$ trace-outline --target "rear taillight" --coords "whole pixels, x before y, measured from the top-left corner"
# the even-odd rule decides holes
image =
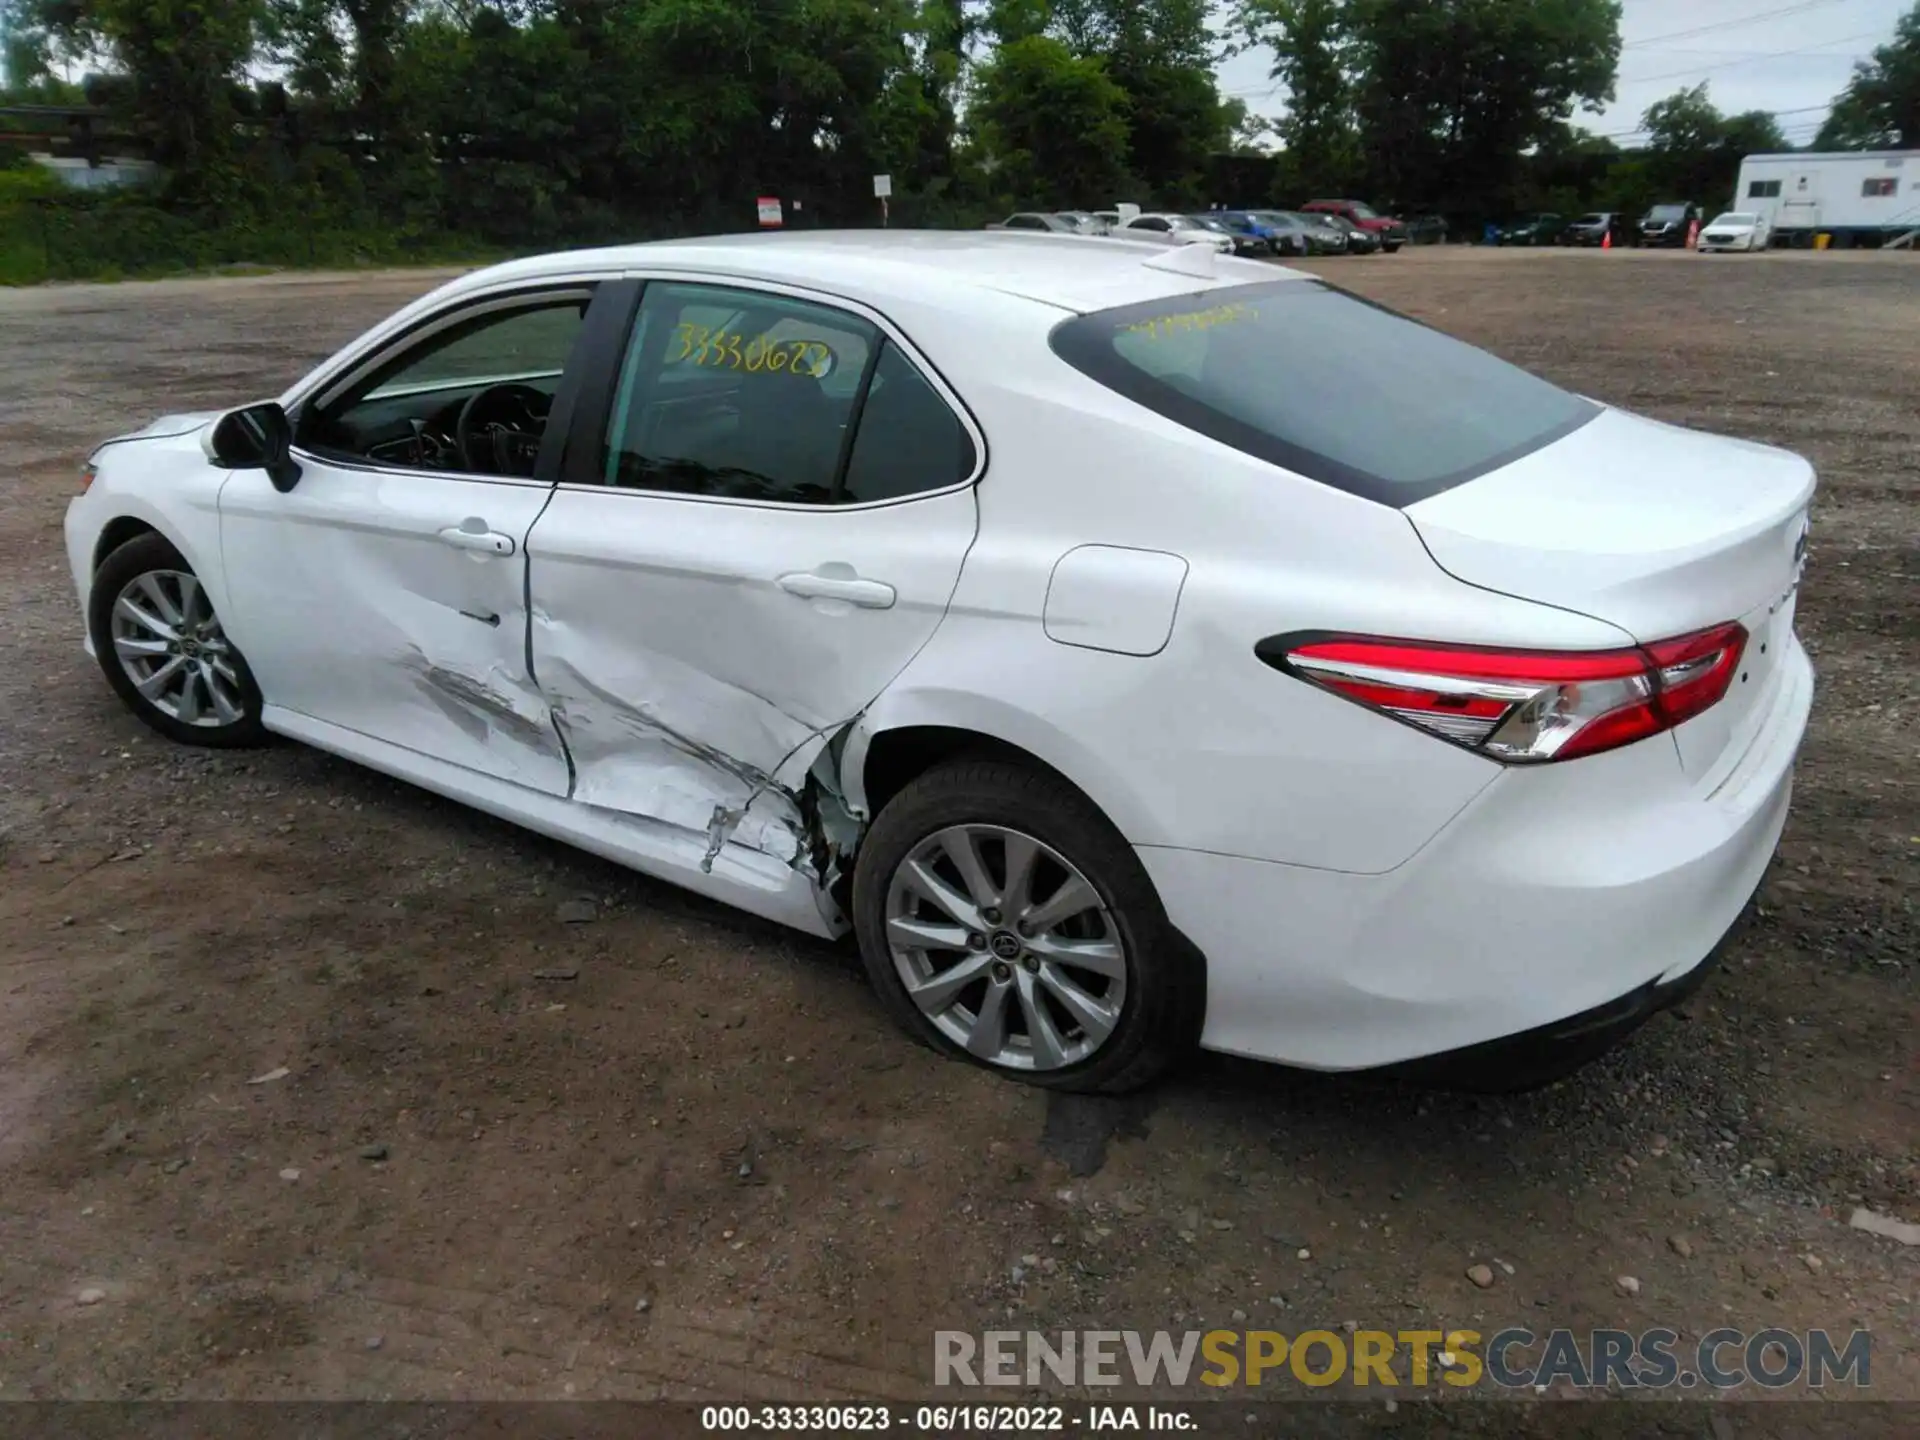
[[[1730,624],[1641,647],[1605,651],[1549,652],[1464,647],[1364,637],[1277,639],[1258,646],[1260,657],[1277,668],[1500,762],[1523,763],[1568,759],[1614,748],[1675,727],[1723,699],[1738,667],[1747,636],[1740,624]]]

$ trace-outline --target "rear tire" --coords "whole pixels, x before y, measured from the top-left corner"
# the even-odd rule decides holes
[[[96,658],[108,682],[126,707],[152,729],[176,743],[214,748],[240,748],[265,744],[270,737],[261,723],[262,697],[245,659],[226,636],[207,593],[180,552],[160,534],[149,531],[116,548],[96,570],[88,599],[88,624]]]
[[[1059,1091],[1118,1093],[1136,1089],[1155,1079],[1196,1044],[1204,1011],[1204,972],[1201,960],[1170,925],[1140,859],[1111,823],[1081,794],[1050,773],[997,759],[975,758],[943,763],[907,785],[881,811],[865,837],[854,872],[852,909],[863,962],[885,1010],[919,1042],[1011,1078]]]

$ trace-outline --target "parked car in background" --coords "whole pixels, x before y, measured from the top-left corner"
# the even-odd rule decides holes
[[[1346,243],[1345,254],[1370,255],[1378,253],[1384,245],[1378,233],[1366,229],[1343,215],[1314,213],[1329,226],[1344,236]]]
[[[1576,218],[1566,226],[1561,235],[1561,243],[1578,247],[1598,247],[1610,236],[1617,245],[1626,238],[1624,217],[1615,212],[1590,212]]]
[[[1067,221],[1080,233],[1096,235],[1105,235],[1111,227],[1109,222],[1093,212],[1077,210],[1053,212],[1056,218]]]
[[[1327,214],[1340,217],[1374,237],[1377,243],[1375,247],[1394,254],[1408,239],[1407,227],[1400,219],[1379,214],[1365,203],[1351,200],[1314,200],[1300,207],[1302,212]]]
[[[1309,227],[1303,219],[1285,212],[1261,210],[1214,212],[1213,217],[1237,233],[1250,234],[1266,241],[1273,254],[1281,256],[1306,256],[1314,251],[1307,233]]]
[[[1043,231],[1059,233],[1082,233],[1078,225],[1062,216],[1045,212],[1019,212],[1009,216],[1004,221],[988,225],[988,229]]]
[[[1691,204],[1667,203],[1653,206],[1638,224],[1638,244],[1652,247],[1680,247],[1686,244],[1689,227],[1700,219],[1699,207]]]
[[[1766,218],[1757,212],[1725,212],[1701,229],[1698,239],[1698,248],[1701,252],[1720,251],[1752,252],[1768,249],[1771,237],[1771,226]]]
[[[1228,224],[1218,211],[1189,216],[1198,224],[1215,233],[1227,236],[1232,242],[1234,254],[1242,258],[1257,259],[1270,258],[1274,252],[1273,247],[1264,236]]]
[[[1349,230],[1336,223],[1335,218],[1324,215],[1299,212],[1276,212],[1289,216],[1302,226],[1310,255],[1346,255],[1349,251]]]
[[[1154,239],[1167,244],[1210,243],[1221,253],[1232,255],[1235,250],[1233,234],[1222,227],[1216,228],[1205,225],[1185,214],[1171,213],[1143,213],[1128,220],[1113,231],[1116,236],[1133,240]]]
[[[1444,216],[1429,214],[1414,217],[1406,222],[1407,243],[1416,245],[1445,243],[1450,228]]]
[[[1501,226],[1497,243],[1504,246],[1537,246],[1557,243],[1565,226],[1565,218],[1555,213],[1543,212],[1524,215]]]

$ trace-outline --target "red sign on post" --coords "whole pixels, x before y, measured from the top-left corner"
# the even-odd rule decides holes
[[[777,197],[763,197],[757,199],[758,223],[763,228],[780,228],[783,224],[783,217],[781,203]]]

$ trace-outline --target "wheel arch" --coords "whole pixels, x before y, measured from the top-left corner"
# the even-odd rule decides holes
[[[90,574],[97,574],[105,560],[123,545],[144,534],[153,533],[160,534],[178,549],[178,544],[147,519],[133,515],[123,514],[107,522],[98,535],[91,559]]]
[[[1048,772],[1081,794],[1131,843],[1151,828],[1139,790],[1065,732],[1029,711],[988,696],[958,691],[918,692],[884,696],[854,723],[841,756],[840,781],[848,805],[869,822],[894,794],[932,766],[965,753],[987,753]]]
[[[97,512],[109,516],[93,534],[89,546],[84,528],[76,533],[69,518],[69,556],[76,578],[90,597],[93,580],[108,557],[129,542],[154,533],[179,553],[207,591],[230,636],[235,629],[220,553],[220,530],[215,500],[217,489],[201,504],[161,507],[145,495],[115,488],[106,492]],[[104,482],[97,482],[89,501],[102,492]]]

